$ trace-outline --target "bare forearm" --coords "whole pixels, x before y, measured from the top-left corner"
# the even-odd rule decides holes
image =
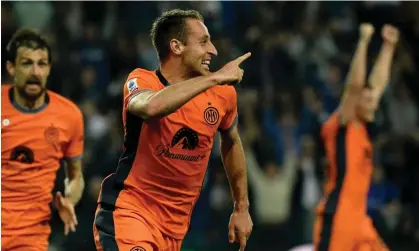
[[[83,176],[80,176],[74,179],[69,179],[69,178],[65,180],[65,196],[75,205],[79,202],[82,196],[84,190],[85,184],[85,182]]]
[[[82,196],[84,190],[85,184],[84,178],[81,166],[81,162],[78,162],[74,163],[68,164],[67,173],[67,177],[64,182],[65,184],[65,190],[64,194],[74,205],[78,203]]]
[[[214,86],[218,84],[214,77],[210,76],[202,76],[178,83],[169,86],[158,92],[157,92],[150,96],[147,102],[147,117],[159,117],[167,115],[175,111],[197,95]],[[135,99],[130,106],[134,107],[137,105]]]
[[[385,42],[383,42],[380,52],[369,77],[369,82],[377,92],[380,95],[386,87],[389,81],[392,63],[395,50],[395,45]]]
[[[83,177],[82,169],[81,168],[81,164],[77,164],[77,165],[68,166],[67,169],[67,177],[70,181],[75,180],[82,179]]]
[[[233,197],[235,210],[240,211],[248,210],[249,206],[248,195],[248,191],[247,176],[245,156],[240,140],[234,142],[229,142],[223,141],[221,147],[223,159],[224,164],[226,171],[230,184],[231,190]]]
[[[364,38],[362,37],[359,39],[357,47],[351,63],[350,69],[346,79],[345,91],[339,106],[340,122],[344,124],[355,116],[355,105],[365,85],[366,65],[367,48],[368,46],[369,40]]]
[[[346,87],[348,91],[361,91],[365,84],[366,74],[367,49],[368,49],[369,40],[361,38],[358,42],[357,47],[355,53],[351,62],[350,69],[346,79]]]

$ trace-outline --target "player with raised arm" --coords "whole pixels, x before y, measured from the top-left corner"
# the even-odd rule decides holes
[[[321,131],[324,142],[328,161],[327,180],[324,199],[319,203],[317,210],[318,215],[314,228],[314,238],[315,250],[320,251],[383,251],[388,249],[379,237],[367,213],[367,198],[373,169],[372,156],[372,124],[374,120],[374,115],[384,91],[388,83],[396,44],[399,38],[399,31],[391,25],[385,25],[382,29],[383,44],[367,83],[365,83],[366,74],[367,50],[369,42],[374,32],[374,27],[370,24],[361,24],[360,29],[360,36],[346,81],[346,88],[337,111],[324,123]]]
[[[217,53],[201,15],[197,11],[177,9],[165,12],[154,22],[151,31],[152,40],[160,60],[160,68],[155,71],[136,69],[130,73],[124,86],[123,122],[125,129],[124,151],[120,159],[116,172],[107,177],[103,182],[94,225],[95,239],[97,250],[179,251],[189,226],[192,211],[200,193],[213,143],[217,130],[221,132],[222,140],[222,156],[234,199],[234,206],[229,225],[229,239],[240,243],[240,250],[244,250],[248,238],[252,229],[252,223],[249,213],[248,189],[245,158],[237,127],[237,95],[235,89],[231,84],[242,80],[243,72],[239,65],[251,55],[248,53],[228,63],[221,69],[212,74],[209,67],[211,60]]]
[[[51,50],[46,40],[41,35],[31,30],[23,29],[16,32],[7,46],[8,58],[6,67],[8,72],[13,77],[13,85],[2,85],[1,116],[2,127],[1,146],[1,249],[9,251],[20,251],[32,250],[47,251],[49,235],[51,231],[49,223],[51,215],[50,204],[52,200],[52,191],[61,159],[66,159],[67,177],[65,181],[65,192],[63,197],[59,191],[55,196],[54,204],[64,224],[65,235],[75,230],[77,223],[74,207],[81,198],[84,187],[81,160],[84,142],[84,128],[82,114],[78,107],[63,97],[46,89],[47,80],[51,67]]]

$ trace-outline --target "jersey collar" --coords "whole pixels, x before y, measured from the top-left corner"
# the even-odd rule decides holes
[[[26,113],[37,113],[42,111],[48,106],[50,99],[48,93],[45,93],[45,101],[43,105],[38,108],[34,109],[28,109],[24,107],[21,106],[15,102],[14,93],[14,87],[13,87],[9,89],[9,99],[11,103],[15,108],[21,112]]]
[[[158,69],[155,71],[157,76],[158,77],[160,82],[165,86],[169,86],[170,84],[167,79],[163,76],[160,69]]]

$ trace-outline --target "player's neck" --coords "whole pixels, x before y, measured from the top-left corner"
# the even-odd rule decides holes
[[[364,124],[364,120],[358,117],[357,116],[354,120],[354,124],[358,127],[362,127]]]
[[[33,110],[37,109],[41,107],[45,104],[45,93],[42,94],[39,98],[34,101],[29,101],[22,97],[16,89],[14,89],[14,101],[18,106],[27,110]]]
[[[178,63],[170,60],[168,60],[165,62],[160,64],[160,70],[165,79],[171,84],[175,84],[186,80],[189,79],[185,73],[185,69]]]

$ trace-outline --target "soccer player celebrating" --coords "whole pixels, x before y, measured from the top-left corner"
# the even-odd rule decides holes
[[[125,129],[125,137],[124,150],[115,173],[107,177],[103,182],[94,225],[95,241],[98,250],[179,251],[189,226],[191,214],[201,190],[215,135],[219,130],[222,137],[222,156],[234,199],[234,208],[229,225],[229,241],[240,243],[240,250],[244,250],[252,228],[252,223],[249,213],[248,189],[245,158],[237,127],[237,98],[235,88],[230,85],[241,81],[244,71],[238,66],[251,55],[248,53],[230,62],[216,72],[210,72],[209,66],[212,58],[218,54],[201,16],[197,11],[176,9],[163,13],[154,23],[151,30],[152,41],[157,51],[160,61],[160,68],[155,71],[136,69],[130,73],[124,86],[123,122]]]
[[[318,207],[318,216],[314,228],[314,238],[315,250],[322,251],[383,251],[388,249],[380,239],[370,219],[367,215],[367,198],[373,169],[372,156],[372,131],[371,127],[374,120],[374,113],[378,106],[381,97],[388,83],[394,51],[399,38],[399,33],[397,29],[389,25],[385,25],[382,30],[383,45],[367,82],[365,84],[367,48],[375,28],[370,24],[361,24],[360,29],[360,36],[346,81],[346,89],[337,111],[323,124],[322,133],[329,165],[327,172],[328,179],[325,189],[326,195]]]
[[[61,159],[65,157],[68,176],[65,180],[65,188],[64,197],[59,191],[56,195],[54,203],[64,224],[64,232],[74,231],[77,224],[74,206],[81,198],[84,187],[81,163],[84,140],[84,129],[82,113],[73,103],[61,96],[46,89],[47,80],[51,67],[51,50],[46,40],[36,32],[29,30],[19,30],[13,36],[7,47],[8,57],[6,68],[13,79],[13,85],[2,85],[1,116],[2,130],[1,141],[1,249],[9,251],[32,250],[47,251],[50,232],[50,204],[52,200],[52,191]]]

